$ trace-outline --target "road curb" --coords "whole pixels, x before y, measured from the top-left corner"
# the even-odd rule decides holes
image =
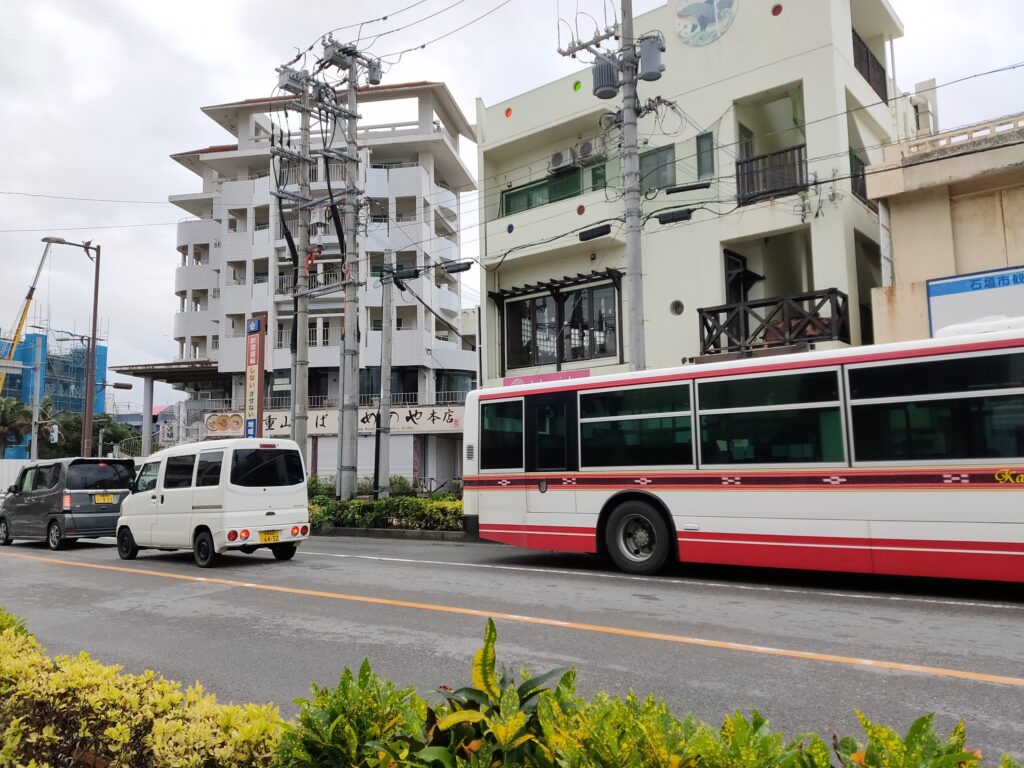
[[[338,527],[334,527],[323,530],[313,530],[311,535],[319,537],[340,537],[393,539],[431,541],[445,541],[475,543],[481,543],[480,538],[463,531],[414,530],[410,529],[369,529]]]

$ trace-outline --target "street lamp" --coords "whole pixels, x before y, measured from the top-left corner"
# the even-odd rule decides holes
[[[79,243],[71,242],[59,237],[44,237],[41,241],[52,244],[62,244],[82,248],[95,265],[91,332],[87,356],[87,364],[83,410],[81,446],[81,455],[85,457],[92,456],[92,428],[93,414],[96,392],[95,372],[96,362],[97,328],[98,297],[101,249],[100,245],[92,245],[90,240]]]

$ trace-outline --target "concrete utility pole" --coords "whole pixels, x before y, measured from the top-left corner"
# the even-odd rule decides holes
[[[32,404],[32,433],[30,453],[30,459],[34,461],[38,458],[38,446],[40,414],[41,379],[43,371],[42,364],[42,356],[43,336],[39,335],[36,341],[33,383]]]
[[[297,298],[293,320],[296,330],[296,342],[293,357],[293,374],[291,406],[292,424],[291,437],[298,444],[304,463],[307,467],[308,400],[308,387],[309,345],[308,322],[309,298],[308,290],[309,274],[309,233],[311,217],[311,208],[304,204],[300,209],[298,255],[301,262],[298,266],[298,279],[292,289]],[[306,81],[301,97],[300,154],[303,159],[299,164],[300,184],[300,197],[310,199],[310,83]]]
[[[643,269],[641,254],[641,217],[640,170],[637,131],[637,58],[633,29],[632,0],[622,0],[622,31],[620,45],[623,103],[623,150],[622,154],[625,203],[626,269],[625,291],[626,312],[629,319],[629,358],[631,371],[642,371],[646,369],[645,337],[644,332]]]
[[[390,494],[390,420],[392,395],[391,388],[393,321],[392,314],[393,292],[395,281],[395,261],[394,252],[390,250],[385,253],[385,265],[381,274],[382,288],[382,330],[381,353],[381,390],[377,426],[377,457],[375,476],[375,498],[387,498]]]
[[[622,108],[618,115],[622,130],[622,155],[626,257],[626,271],[623,292],[625,316],[629,317],[627,346],[630,371],[646,370],[646,359],[644,325],[643,270],[641,247],[642,207],[637,118],[643,113],[638,103],[637,86],[639,79],[650,80],[660,79],[663,68],[659,54],[665,50],[660,34],[647,34],[639,42],[634,37],[632,0],[621,0],[621,29],[609,28],[586,41],[573,41],[558,53],[564,56],[574,56],[581,51],[589,51],[597,57],[594,67],[594,95],[603,99],[613,98],[621,87]],[[621,39],[617,58],[600,50],[600,43],[614,37]],[[643,62],[637,51],[638,42],[643,50]]]
[[[356,493],[358,458],[358,423],[359,359],[358,336],[360,258],[356,233],[359,201],[358,194],[357,100],[356,95],[358,69],[356,55],[350,55],[348,62],[347,108],[348,112],[345,125],[346,149],[345,175],[344,224],[349,275],[345,287],[345,329],[342,358],[342,381],[345,387],[341,401],[341,442],[339,455],[338,494],[341,499],[352,499]]]

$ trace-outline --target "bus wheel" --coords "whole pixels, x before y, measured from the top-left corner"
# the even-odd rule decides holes
[[[606,528],[606,541],[611,558],[618,567],[626,573],[643,575],[655,573],[663,567],[668,557],[670,542],[669,530],[660,514],[648,504],[640,501],[627,501],[616,508],[609,517]]]

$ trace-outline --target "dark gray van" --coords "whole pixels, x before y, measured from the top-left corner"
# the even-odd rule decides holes
[[[51,549],[58,550],[69,540],[115,535],[121,502],[129,492],[129,486],[134,474],[134,462],[130,459],[69,458],[34,462],[23,468],[16,483],[11,486],[0,510],[0,545],[10,544],[13,539],[46,540]]]

